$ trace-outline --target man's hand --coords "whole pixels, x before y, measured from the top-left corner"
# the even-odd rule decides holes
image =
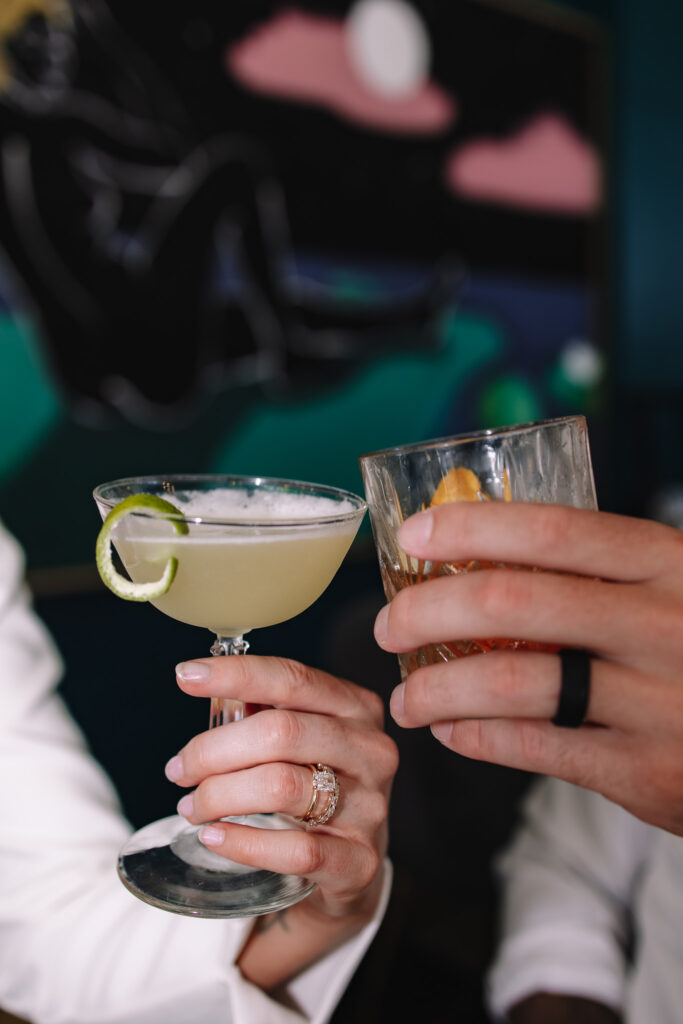
[[[524,639],[542,644],[585,649],[591,653],[591,691],[586,724],[578,729],[558,728],[550,722],[556,711],[560,685],[560,660],[556,654],[501,650],[419,668],[392,694],[391,713],[398,724],[408,729],[428,725],[442,744],[465,756],[557,777],[596,790],[647,822],[683,836],[683,532],[651,521],[559,506],[495,502],[476,504],[464,502],[443,505],[407,519],[398,536],[406,554],[429,561],[458,563],[473,560],[505,566],[440,577],[401,590],[378,615],[374,636],[385,651],[406,652],[431,643],[487,637]]]

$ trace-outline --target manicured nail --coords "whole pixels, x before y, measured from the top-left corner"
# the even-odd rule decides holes
[[[430,727],[433,735],[439,742],[446,744],[450,739],[452,734],[453,726],[451,722],[439,722],[434,724]]]
[[[390,699],[390,712],[395,721],[399,721],[403,716],[404,712],[405,690],[405,684],[401,682],[394,690]]]
[[[209,678],[211,674],[211,669],[209,665],[202,662],[191,661],[181,663],[176,666],[176,675],[181,681],[191,683],[199,683],[206,682]]]
[[[429,541],[433,530],[433,515],[430,509],[412,516],[404,522],[397,532],[397,538],[400,545],[407,553],[414,547],[419,550]]]
[[[177,805],[177,813],[183,817],[188,818],[192,815],[194,804],[192,792],[183,796],[179,801]]]
[[[182,759],[180,755],[174,755],[168,762],[165,768],[165,774],[168,779],[173,782],[179,782],[183,777],[184,772]]]
[[[388,629],[388,623],[389,611],[388,604],[381,609],[376,618],[374,628],[374,635],[377,642],[381,647],[386,640]]]
[[[221,845],[225,837],[223,830],[211,825],[206,825],[201,828],[198,833],[199,840],[205,845],[211,847],[215,847]]]

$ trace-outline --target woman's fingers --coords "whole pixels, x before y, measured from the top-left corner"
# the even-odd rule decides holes
[[[557,709],[560,688],[561,666],[558,654],[500,651],[436,664],[416,670],[392,694],[390,709],[396,723],[405,728],[415,728],[446,720],[511,718],[551,720]],[[591,723],[610,726],[626,731],[645,726],[650,717],[654,724],[671,695],[664,687],[649,683],[646,677],[615,662],[592,658],[590,698],[586,718]]]
[[[200,839],[215,852],[240,863],[284,874],[292,874],[308,878],[334,893],[357,892],[370,884],[380,866],[383,852],[372,845],[335,836],[326,831],[280,830],[261,829],[230,822],[213,822],[200,830]]]
[[[243,771],[207,777],[194,791],[183,796],[178,805],[178,813],[194,824],[212,821],[222,817],[261,813],[286,815],[302,819],[310,809],[313,796],[313,769],[307,765],[297,765],[284,763],[264,765]],[[351,831],[372,834],[387,817],[388,803],[386,795],[380,789],[369,789],[344,774],[336,773],[339,787],[339,797],[334,814],[329,823],[331,829],[345,828]],[[319,791],[313,814],[317,817],[326,810],[330,798],[328,793]]]
[[[324,714],[366,719],[381,728],[383,715],[382,702],[376,694],[352,683],[295,661],[280,658],[245,656],[214,657],[181,663],[176,669],[178,682],[182,689],[196,696],[207,695],[241,700],[250,704],[275,706]]]
[[[396,770],[397,760],[396,745],[387,735],[367,723],[299,712],[279,708],[265,710],[246,718],[195,736],[166,766],[166,775],[179,785],[194,786],[207,776],[246,769],[261,763],[285,762],[303,765],[322,762],[352,777],[365,779],[369,785],[382,785]]]
[[[480,503],[459,502],[442,505],[407,519],[399,533],[399,542],[407,553],[419,558],[450,562],[473,559],[522,564],[621,581],[639,581],[666,573],[683,566],[683,546],[679,531],[654,522],[594,511],[542,504],[492,502]]]
[[[281,813],[296,817],[304,817],[311,802],[312,794],[312,769],[307,765],[298,765],[286,763],[276,763],[231,773],[209,776],[191,793],[185,794],[178,803],[178,813],[194,824],[211,821],[217,818],[258,813],[270,814]]]

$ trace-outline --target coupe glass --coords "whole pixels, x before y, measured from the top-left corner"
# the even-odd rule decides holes
[[[249,646],[243,635],[250,630],[291,619],[312,604],[326,589],[341,564],[355,536],[366,509],[364,500],[348,492],[320,485],[271,478],[203,475],[129,478],[99,485],[93,494],[102,518],[124,498],[141,493],[162,497],[180,509],[178,517],[146,511],[126,514],[115,527],[111,539],[132,581],[145,583],[159,578],[169,557],[177,558],[177,572],[168,592],[151,603],[172,618],[209,629],[217,636],[210,651],[214,655],[242,656]],[[314,886],[309,880],[244,866],[228,860],[207,849],[197,838],[198,829],[177,815],[149,824],[133,835],[120,852],[117,869],[124,884],[144,902],[179,914],[220,918],[263,914],[291,905],[306,896]],[[243,719],[245,708],[241,701],[211,698],[210,728]],[[293,820],[271,814],[242,816],[236,821],[266,829],[294,828]],[[182,520],[188,533],[178,534],[171,520]]]
[[[404,519],[436,503],[447,501],[517,501],[561,504],[589,509],[597,508],[586,421],[581,415],[482,431],[411,444],[362,455],[360,463],[384,589],[389,601],[401,589],[441,575],[453,575],[489,567],[494,563],[471,561],[464,563],[434,563],[407,557],[398,544],[397,533]],[[502,648],[527,650],[556,649],[523,639],[487,637],[433,644],[399,656],[402,679],[420,666]],[[534,567],[517,566],[538,572]]]

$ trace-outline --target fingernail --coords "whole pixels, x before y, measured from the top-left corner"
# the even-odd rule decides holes
[[[447,743],[450,739],[453,727],[451,722],[440,722],[434,724],[430,727],[433,735],[440,743]]]
[[[376,618],[374,628],[374,635],[377,642],[381,647],[386,640],[388,629],[388,623],[389,611],[388,604],[381,609]]]
[[[211,674],[211,669],[209,665],[202,662],[190,661],[181,663],[176,666],[176,675],[182,682],[197,683],[206,682],[209,678]]]
[[[183,796],[179,801],[177,805],[177,813],[183,817],[188,818],[192,815],[194,803],[193,798],[193,794],[190,793]]]
[[[390,712],[395,721],[402,718],[404,713],[405,691],[405,684],[401,682],[394,690],[390,699]]]
[[[176,755],[170,759],[165,767],[165,774],[168,779],[173,782],[179,782],[183,777],[183,765],[181,755]]]
[[[224,831],[212,825],[202,826],[198,833],[199,840],[206,846],[213,847],[221,845],[224,839]]]
[[[397,537],[400,545],[405,551],[409,551],[413,546],[420,548],[429,541],[433,530],[433,515],[430,509],[416,514],[407,519],[398,530]]]

